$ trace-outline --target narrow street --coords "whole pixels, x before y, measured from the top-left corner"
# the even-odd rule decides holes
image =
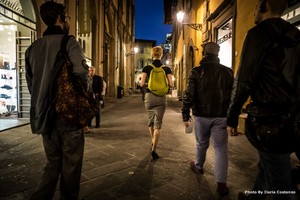
[[[157,151],[160,157],[156,162],[151,160],[150,150],[151,142],[147,127],[147,118],[144,106],[140,94],[126,96],[121,99],[114,99],[107,101],[105,107],[101,112],[101,127],[86,135],[86,141],[81,186],[80,197],[86,200],[172,200],[210,200],[219,199],[213,175],[213,149],[211,145],[207,158],[204,175],[194,174],[189,167],[189,161],[195,157],[195,147],[194,134],[185,134],[180,112],[181,104],[177,99],[168,98],[168,108],[165,115],[162,132]],[[0,133],[0,200],[11,200],[26,199],[32,192],[40,177],[45,160],[41,137],[30,133],[30,126],[26,125]],[[221,199],[236,199],[238,192],[250,190],[256,174],[256,153],[243,134],[229,138],[229,164],[228,185],[230,189],[229,195]],[[56,192],[55,199],[59,199],[59,192]]]

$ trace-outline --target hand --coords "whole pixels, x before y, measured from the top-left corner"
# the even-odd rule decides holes
[[[185,127],[188,127],[189,125],[189,121],[185,121],[184,123]]]
[[[238,134],[236,130],[237,129],[229,126],[227,126],[227,134],[229,134],[231,136],[237,136]]]

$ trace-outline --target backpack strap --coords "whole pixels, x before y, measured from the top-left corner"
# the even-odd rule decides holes
[[[153,64],[149,64],[149,67],[150,65],[153,69],[156,68]]]
[[[52,73],[50,81],[49,96],[50,102],[50,106],[55,106],[55,95],[57,87],[57,81],[60,71],[61,73],[62,65],[58,67],[55,68],[56,63],[60,61],[61,57],[58,56],[62,54],[68,57],[68,54],[66,49],[67,45],[68,42],[71,37],[75,37],[74,36],[64,35],[62,38],[60,46],[60,49],[57,54],[55,59],[54,68],[52,72]]]
[[[64,35],[61,41],[60,48],[60,52],[66,54],[67,54],[67,44],[70,38],[74,38],[74,36],[70,35]]]
[[[149,64],[149,66],[151,66],[153,68],[158,68],[152,64]],[[160,67],[164,67],[165,65],[162,64]]]

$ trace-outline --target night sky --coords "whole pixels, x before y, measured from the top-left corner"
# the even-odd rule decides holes
[[[135,0],[135,8],[136,6],[135,15],[135,39],[140,39],[155,40],[157,41],[157,45],[161,44],[165,42],[166,34],[172,32],[172,26],[170,25],[165,25],[164,22],[164,9],[163,0]]]

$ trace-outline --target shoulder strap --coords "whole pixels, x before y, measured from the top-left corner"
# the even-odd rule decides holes
[[[60,51],[65,54],[67,54],[67,44],[70,38],[75,36],[68,35],[64,35],[61,41],[60,47]]]
[[[149,64],[149,66],[153,67],[151,68],[156,68],[153,64]]]
[[[51,104],[51,106],[55,105],[55,96],[57,88],[57,80],[60,72],[61,72],[63,65],[60,65],[60,63],[57,67],[56,65],[58,63],[62,61],[60,59],[63,57],[58,55],[64,55],[65,58],[68,58],[67,48],[67,44],[70,38],[75,36],[64,35],[62,38],[60,46],[60,49],[57,54],[55,59],[54,66],[51,77],[49,87],[49,96]]]
[[[162,64],[160,67],[157,67],[152,64],[149,64],[149,66],[151,66],[153,68],[158,68],[166,66]]]

